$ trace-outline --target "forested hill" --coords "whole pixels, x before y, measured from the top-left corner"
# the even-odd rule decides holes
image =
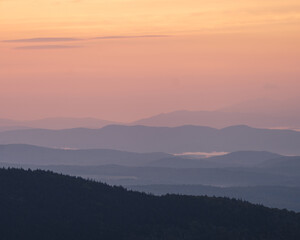
[[[300,215],[295,213],[282,210],[272,209],[240,201],[223,198],[195,197],[172,195],[158,197],[135,192],[131,192],[119,187],[111,187],[107,185],[78,178],[65,176],[43,171],[29,171],[13,169],[0,169],[0,212],[1,240],[26,239],[35,240],[39,239],[48,240],[72,240],[83,239],[123,240],[178,239],[194,240],[203,239],[262,239],[266,240],[286,239],[293,240],[300,239]]]

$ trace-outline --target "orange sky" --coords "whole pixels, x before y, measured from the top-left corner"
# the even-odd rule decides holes
[[[89,116],[121,121],[127,121],[158,113],[181,109],[198,110],[213,110],[246,101],[264,98],[275,102],[282,101],[289,105],[291,112],[298,110],[300,82],[300,0],[243,0],[239,1],[225,0],[208,1],[200,0],[56,0],[0,0],[0,118],[29,119],[63,116],[85,117]]]

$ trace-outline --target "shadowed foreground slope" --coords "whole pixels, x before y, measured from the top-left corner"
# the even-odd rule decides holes
[[[32,240],[39,239],[107,239],[165,239],[258,239],[300,239],[300,215],[292,212],[283,211],[250,204],[246,202],[221,198],[195,197],[172,195],[157,197],[135,192],[130,192],[118,187],[112,187],[99,183],[42,171],[29,171],[12,169],[6,170],[0,169],[0,213],[1,239],[28,239]]]

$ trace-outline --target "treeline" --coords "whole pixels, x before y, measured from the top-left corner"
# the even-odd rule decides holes
[[[289,211],[268,208],[242,201],[224,198],[208,197],[195,197],[175,195],[168,195],[159,197],[136,192],[128,191],[120,187],[112,187],[105,184],[43,171],[27,171],[19,169],[0,169],[0,216],[1,240],[26,239],[33,240],[37,239],[50,240],[70,239],[109,240],[145,240],[156,239],[169,240],[230,239],[244,239],[267,240],[286,239],[293,240],[300,239],[300,215]]]

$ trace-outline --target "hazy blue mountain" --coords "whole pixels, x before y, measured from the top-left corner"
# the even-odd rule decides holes
[[[157,167],[176,168],[203,168],[222,167],[217,164],[218,163],[213,162],[208,159],[203,159],[201,158],[197,159],[173,156],[171,157],[164,158],[157,160],[155,160],[146,164],[146,166],[153,167]]]
[[[138,153],[114,150],[106,149],[63,149],[49,148],[23,144],[10,144],[6,145],[0,145],[0,162],[7,163],[45,165],[103,165],[112,164],[128,166],[144,166],[157,167],[180,168],[214,168],[237,167],[257,167],[267,166],[273,163],[281,162],[285,160],[289,160],[293,159],[289,157],[285,158],[280,155],[268,152],[245,151],[235,152],[219,156],[197,159],[180,157],[164,153]]]
[[[277,154],[269,152],[261,151],[238,151],[240,152],[235,152],[224,155],[211,157],[208,158],[192,159],[185,157],[170,157],[156,160],[147,164],[147,166],[160,167],[188,168],[209,168],[232,167],[253,167],[261,164],[271,159],[278,158],[282,155]]]
[[[265,171],[273,172],[278,173],[289,175],[299,175],[300,173],[300,158],[299,156],[291,157],[285,157],[287,156],[278,158],[270,160],[269,160],[261,164],[260,167]]]
[[[281,116],[273,117],[275,116],[270,114],[256,113],[252,112],[250,113],[239,111],[191,111],[184,110],[180,111],[177,111],[166,113],[159,114],[151,117],[142,119],[132,123],[136,125],[154,126],[158,126],[175,127],[185,125],[190,125],[207,126],[217,128],[222,128],[234,125],[241,125],[239,124],[248,125],[254,127],[272,128],[277,127],[284,127],[288,126],[293,127],[300,127],[299,118],[285,116]]]
[[[260,205],[254,205],[244,201],[224,198],[169,195],[159,197],[126,190],[120,187],[112,187],[104,184],[42,171],[28,171],[12,169],[0,169],[0,186],[1,190],[0,211],[1,239],[17,240],[21,239],[40,240],[64,240],[68,239],[81,240],[85,239],[94,240],[102,239],[109,240],[183,240],[209,239],[222,240],[226,239],[265,240],[278,240],[283,239],[296,240],[300,239],[300,215],[293,212],[267,208]]]
[[[1,119],[0,117],[0,132],[5,131],[13,130],[28,129],[28,127],[24,126],[22,126],[22,124],[16,121],[15,121],[8,119]]]
[[[98,148],[113,149],[134,152],[164,152],[171,153],[194,152],[230,152],[247,150],[252,151],[267,151],[285,155],[300,155],[300,132],[288,130],[277,130],[252,128],[245,126],[234,126],[218,130],[213,128],[197,126],[185,126],[173,128],[163,127],[129,126],[112,125],[97,129],[86,129],[82,128],[59,130],[51,130],[39,129],[8,131],[0,133],[0,144],[26,144],[37,145],[46,147],[69,148]]]
[[[163,153],[136,153],[121,151],[105,149],[70,150],[66,149],[53,149],[49,148],[18,144],[12,144],[10,145],[0,145],[0,162],[15,164],[25,164],[48,165],[55,165],[59,164],[64,165],[94,165],[115,164],[131,166],[138,166],[147,164],[148,162],[163,158],[170,157],[171,155]]]

